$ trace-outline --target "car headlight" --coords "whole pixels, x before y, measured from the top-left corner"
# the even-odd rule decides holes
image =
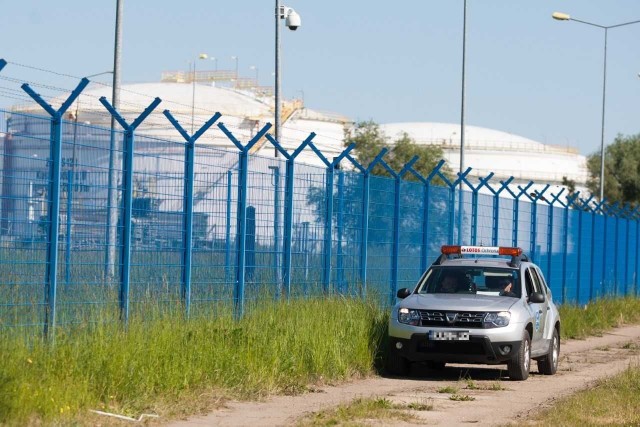
[[[421,318],[418,310],[405,308],[400,308],[398,311],[398,320],[400,323],[407,324],[415,326],[419,326]]]
[[[499,312],[497,313],[487,313],[484,320],[485,323],[485,327],[504,327],[508,325],[510,320],[510,312]]]

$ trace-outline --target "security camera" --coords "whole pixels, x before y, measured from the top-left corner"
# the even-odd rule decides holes
[[[291,10],[285,21],[286,26],[291,30],[293,31],[297,30],[297,28],[301,26],[301,18],[299,14],[293,10]]]
[[[285,19],[285,24],[290,30],[294,31],[298,29],[301,25],[301,18],[299,14],[293,9],[285,6],[281,6],[280,11],[280,19]]]

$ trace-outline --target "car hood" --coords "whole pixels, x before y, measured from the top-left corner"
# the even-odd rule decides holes
[[[425,295],[413,294],[408,297],[399,303],[399,307],[419,309],[442,310],[469,311],[507,311],[519,300],[516,298],[498,296],[475,294],[462,295],[458,294],[429,294]]]

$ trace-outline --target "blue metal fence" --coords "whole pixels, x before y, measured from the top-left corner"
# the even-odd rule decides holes
[[[100,101],[121,127],[111,130],[65,120],[64,113],[88,83],[84,78],[58,110],[53,108],[26,84],[22,87],[47,113],[37,116],[13,112],[2,149],[0,229],[0,326],[36,326],[49,333],[56,324],[93,320],[96,312],[117,312],[125,322],[131,310],[141,310],[146,300],[181,309],[188,315],[231,303],[240,317],[248,300],[334,293],[361,295],[375,291],[390,301],[398,288],[411,286],[437,255],[441,244],[453,243],[520,246],[541,266],[558,301],[583,303],[607,295],[637,294],[640,234],[638,209],[550,191],[548,186],[532,192],[532,184],[513,186],[513,178],[497,183],[492,174],[474,184],[468,179],[469,169],[452,181],[441,172],[443,161],[426,177],[413,170],[414,158],[398,172],[389,167],[382,151],[370,165],[362,165],[351,155],[352,145],[335,159],[328,159],[314,146],[312,133],[294,152],[287,152],[269,133],[269,123],[249,141],[239,141],[216,114],[191,136],[167,110],[166,121],[177,130],[174,142],[138,134],[137,129],[162,101],[157,98],[133,121],[127,121],[103,97]],[[237,148],[236,152],[196,144],[205,132],[222,132]],[[264,137],[282,154],[278,159],[250,155],[249,150]],[[314,150],[324,168],[295,163],[301,150]],[[117,229],[112,233],[110,193],[117,193]],[[390,178],[370,174],[376,164],[388,170]],[[118,160],[110,171],[110,155]]]

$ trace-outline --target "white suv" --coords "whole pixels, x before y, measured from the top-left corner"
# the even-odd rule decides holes
[[[397,296],[400,300],[394,307],[390,316],[387,370],[391,374],[408,375],[411,362],[426,362],[432,369],[442,369],[447,362],[463,363],[506,364],[511,380],[524,380],[528,378],[531,360],[536,360],[539,372],[548,375],[556,374],[560,348],[560,317],[549,288],[539,267],[529,261],[520,248],[469,246],[443,246],[441,256],[422,276],[413,290],[406,288],[398,290]]]

